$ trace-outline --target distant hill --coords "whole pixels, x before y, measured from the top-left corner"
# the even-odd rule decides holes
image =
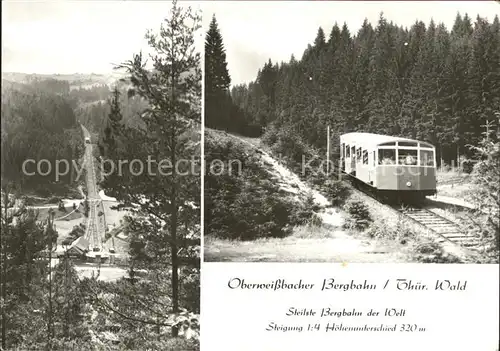
[[[70,74],[32,74],[13,72],[2,72],[2,81],[7,81],[15,83],[31,84],[32,83],[43,80],[52,79],[63,81],[67,81],[72,89],[77,88],[88,88],[99,85],[105,85],[109,86],[114,85],[116,81],[126,76],[125,73],[115,71],[108,74],[93,74],[95,73],[85,74],[78,73]]]
[[[93,73],[87,74],[78,73],[70,74],[33,74],[14,72],[2,72],[2,81],[14,83],[29,84],[39,81],[51,79],[66,81],[70,84],[71,88],[89,88],[98,85],[109,85],[107,86],[115,85],[118,80],[128,78],[127,74],[123,72],[114,71],[106,74],[97,74]],[[191,74],[186,72],[181,75],[181,78],[185,78]],[[131,83],[127,81],[126,83]]]

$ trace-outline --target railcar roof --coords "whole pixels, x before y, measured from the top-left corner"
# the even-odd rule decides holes
[[[354,142],[358,145],[371,145],[375,146],[383,143],[390,142],[402,141],[421,142],[425,142],[413,139],[383,135],[375,134],[371,133],[357,132],[353,132],[351,133],[347,133],[340,136],[340,137],[343,142]],[[426,142],[424,143],[431,144]]]

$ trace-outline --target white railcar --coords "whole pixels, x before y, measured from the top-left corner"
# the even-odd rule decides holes
[[[340,135],[340,150],[342,171],[350,175],[381,192],[392,193],[396,192],[414,195],[419,197],[436,194],[436,158],[435,147],[429,143],[417,140],[376,134],[355,132]]]

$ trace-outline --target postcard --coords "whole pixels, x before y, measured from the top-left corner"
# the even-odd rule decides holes
[[[166,351],[420,350],[499,351],[500,117],[500,4],[496,1],[399,2],[395,1],[11,1],[2,2],[2,105],[0,283],[0,350],[98,351],[103,350]]]

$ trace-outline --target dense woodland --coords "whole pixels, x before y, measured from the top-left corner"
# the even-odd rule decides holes
[[[74,160],[78,161],[83,154],[83,135],[71,102],[66,94],[59,91],[69,91],[69,83],[47,80],[27,84],[13,83],[6,81],[2,81],[2,110],[1,114],[2,132],[2,184],[11,182],[15,182],[18,189],[27,192],[33,191],[43,195],[47,195],[52,191],[66,193],[75,179],[72,171],[56,180],[54,165],[56,160]],[[48,160],[52,166],[50,170],[47,164],[42,164],[38,172],[35,163],[43,159]],[[23,162],[30,159],[35,161],[27,164],[23,173]]]
[[[103,131],[106,127],[106,123],[107,117],[110,112],[110,106],[109,101],[112,95],[110,88],[106,85],[98,85],[86,88],[81,88],[72,90],[70,95],[77,97],[79,102],[78,107],[75,112],[80,122],[86,126],[91,132],[97,134]],[[136,96],[129,96],[128,91],[130,87],[130,82],[124,81],[117,81],[114,88],[120,92],[119,102],[122,113],[122,123],[130,127],[142,127],[143,123],[140,115],[147,105],[144,100]]]
[[[81,159],[85,146],[80,122],[92,132],[96,161],[99,156],[110,161],[140,159],[146,164],[148,154],[157,161],[183,159],[200,161],[201,79],[200,53],[182,56],[194,46],[194,34],[200,27],[200,15],[189,8],[184,9],[175,4],[163,23],[159,34],[148,32],[147,36],[156,56],[153,70],[144,69],[141,54],[135,55],[121,66],[125,79],[112,86],[84,81],[86,86],[67,80],[30,76],[22,82],[12,79],[2,86],[2,142],[1,289],[2,307],[1,330],[1,349],[9,350],[199,350],[199,342],[197,337],[199,308],[200,182],[199,163],[197,172],[183,176],[155,174],[111,174],[100,184],[106,193],[117,198],[130,212],[122,224],[130,248],[129,259],[122,264],[129,274],[116,281],[101,281],[98,275],[83,279],[74,268],[82,262],[72,257],[64,257],[52,268],[49,262],[59,234],[51,216],[44,218],[36,211],[23,207],[18,200],[35,190],[42,197],[52,197],[57,193],[46,185],[53,180],[26,178],[19,174],[19,167],[25,158],[47,157],[51,162],[58,158]],[[68,189],[75,191],[78,184],[68,177],[60,180]],[[186,339],[189,332],[194,333],[194,338]]]
[[[426,140],[436,145],[439,159],[449,164],[462,156],[471,157],[473,152],[467,145],[477,145],[485,131],[482,126],[488,120],[496,120],[494,113],[500,110],[500,23],[497,15],[492,23],[478,16],[474,21],[467,15],[458,14],[452,29],[431,21],[428,25],[418,20],[409,28],[403,28],[381,15],[378,23],[369,23],[366,19],[358,31],[334,24],[330,31],[319,28],[313,44],[306,47],[302,58],[291,57],[289,62],[274,63],[269,60],[259,71],[255,80],[247,85],[232,86],[231,97],[235,106],[209,119],[213,127],[255,135],[255,128],[247,128],[256,125],[266,129],[287,127],[294,131],[305,143],[319,149],[326,149],[326,126],[331,126],[334,140],[342,133],[356,131],[380,133]]]

